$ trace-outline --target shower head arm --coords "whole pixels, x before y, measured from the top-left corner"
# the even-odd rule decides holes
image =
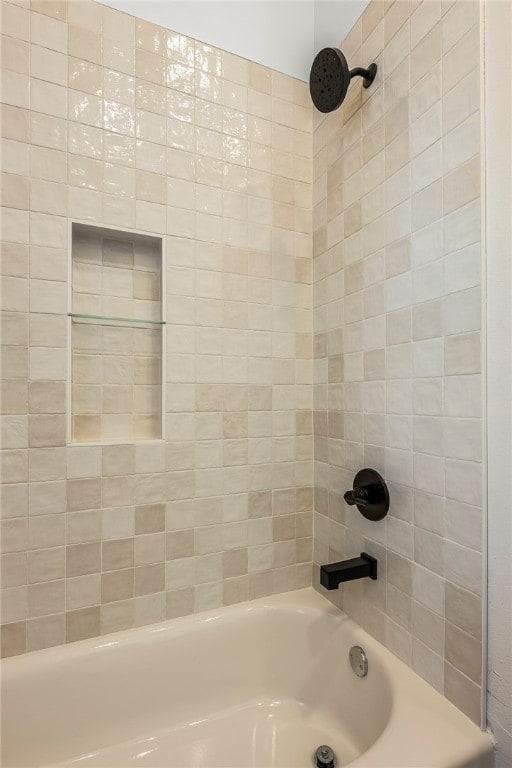
[[[368,89],[373,82],[375,78],[377,71],[377,65],[373,62],[367,69],[359,67],[355,68],[349,71],[350,78],[357,77],[363,77],[363,87]]]

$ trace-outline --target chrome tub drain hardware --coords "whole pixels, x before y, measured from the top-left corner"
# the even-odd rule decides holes
[[[314,755],[314,764],[319,768],[335,768],[337,764],[336,756],[332,748],[327,745],[320,745],[317,749]]]
[[[349,659],[352,670],[359,678],[365,677],[368,673],[368,661],[367,656],[363,648],[356,645],[351,648],[349,652]]]

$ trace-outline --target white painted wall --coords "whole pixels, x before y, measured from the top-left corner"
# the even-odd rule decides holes
[[[311,63],[317,50],[328,45],[338,45],[368,4],[367,0],[269,0],[101,0],[106,4],[144,19],[169,28],[298,78],[308,80]]]
[[[315,52],[323,48],[339,46],[371,0],[317,0],[315,4],[314,44]]]
[[[512,273],[511,265],[512,233],[512,3],[492,1],[484,4],[485,54],[485,119],[487,289],[488,450],[488,721],[497,741],[496,768],[510,768],[512,764],[512,455]]]

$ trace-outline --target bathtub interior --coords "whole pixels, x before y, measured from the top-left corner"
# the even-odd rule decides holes
[[[319,744],[328,742],[338,755],[338,765],[346,765],[374,744],[386,727],[392,707],[392,689],[385,666],[376,658],[368,678],[356,678],[348,662],[349,648],[358,640],[346,619],[323,600],[321,610],[306,600],[302,606],[262,600],[231,610],[166,623],[30,654],[24,659],[9,659],[1,682],[7,707],[3,708],[3,766],[100,765],[203,766],[218,768],[273,765],[294,768],[312,765],[312,753]]]

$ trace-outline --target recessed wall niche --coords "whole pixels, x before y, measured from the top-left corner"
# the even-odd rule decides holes
[[[71,277],[69,317],[71,346],[69,365],[69,376],[71,401],[69,431],[71,442],[108,442],[163,439],[163,365],[164,331],[163,242],[160,237],[73,223],[71,231]]]

